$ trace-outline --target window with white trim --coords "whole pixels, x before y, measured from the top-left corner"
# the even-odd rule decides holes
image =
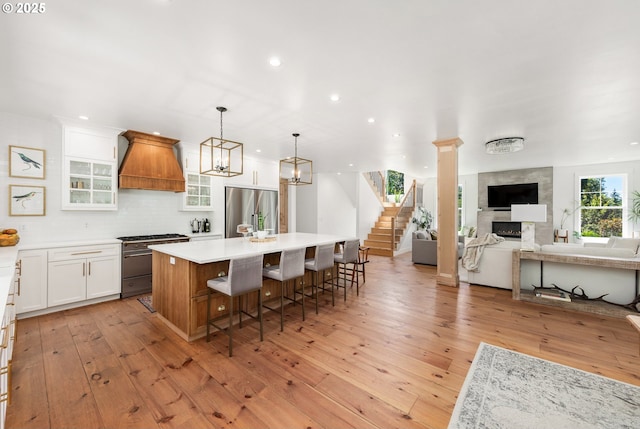
[[[620,237],[623,235],[624,203],[626,196],[626,177],[622,175],[581,176],[579,193],[580,209],[580,234],[584,237],[605,237],[616,236]]]

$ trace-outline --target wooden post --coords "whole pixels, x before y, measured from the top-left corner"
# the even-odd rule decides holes
[[[458,262],[458,248],[457,225],[458,212],[457,203],[458,177],[458,159],[457,155],[458,147],[463,144],[462,140],[457,138],[442,140],[437,140],[433,142],[438,151],[437,168],[437,217],[438,233],[437,256],[437,268],[436,283],[455,287],[459,287]]]

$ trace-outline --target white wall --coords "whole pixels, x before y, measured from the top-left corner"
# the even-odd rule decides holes
[[[368,234],[374,226],[383,209],[382,205],[376,194],[371,188],[371,186],[365,177],[360,173],[358,178],[359,196],[359,201],[357,211],[357,222],[358,238],[363,242],[368,238]]]
[[[224,224],[224,202],[223,179],[214,177],[214,212],[192,212],[180,211],[181,193],[124,189],[118,192],[118,211],[61,211],[62,137],[62,127],[54,118],[47,120],[31,118],[0,111],[0,202],[0,228],[17,228],[21,238],[20,244],[33,244],[54,242],[111,238],[126,235],[169,233],[190,233],[189,221],[194,218],[209,218],[212,222],[212,232],[223,233]],[[43,149],[46,150],[46,167],[44,180],[8,177],[8,149],[9,145]],[[8,216],[8,184],[44,186],[46,194],[46,216]]]
[[[295,232],[318,233],[318,225],[317,221],[318,213],[318,182],[320,179],[317,174],[314,174],[312,184],[303,186],[291,187],[290,188],[295,188],[295,230],[293,224],[290,223],[290,232]],[[294,202],[290,200],[292,206]]]

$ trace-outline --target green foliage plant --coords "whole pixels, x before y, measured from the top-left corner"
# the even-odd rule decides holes
[[[416,224],[418,230],[429,230],[431,227],[431,223],[433,219],[432,214],[422,206],[419,206],[418,209],[419,213],[417,217],[412,217],[412,223]]]
[[[640,192],[636,190],[632,194],[632,202],[629,211],[628,219],[635,224],[640,223]]]

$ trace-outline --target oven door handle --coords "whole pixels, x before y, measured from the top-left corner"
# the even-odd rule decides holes
[[[138,257],[145,256],[149,256],[151,255],[150,251],[149,253],[140,253],[136,254],[126,255],[122,256],[126,259],[127,258]]]

